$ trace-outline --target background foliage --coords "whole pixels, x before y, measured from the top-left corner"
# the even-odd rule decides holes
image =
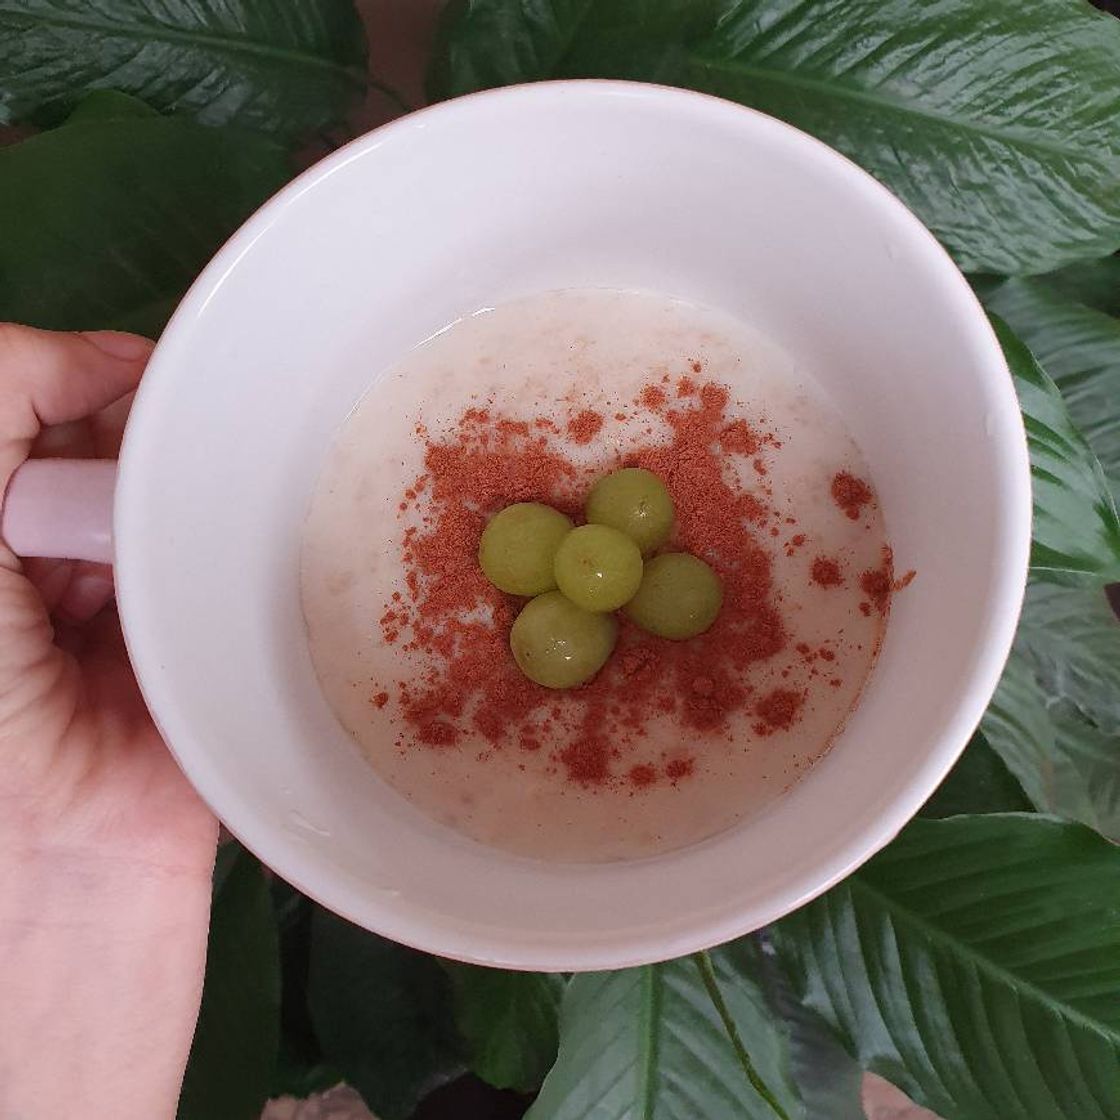
[[[879,1071],[949,1120],[1116,1120],[1120,1115],[1120,782],[1120,633],[1109,597],[1120,603],[1120,520],[1120,241],[1120,20],[1076,0],[455,0],[444,9],[427,79],[432,101],[506,83],[576,76],[620,77],[685,85],[759,108],[818,136],[858,162],[907,202],[952,254],[991,313],[1020,396],[1031,450],[1035,505],[1032,581],[1014,651],[989,713],[952,775],[896,841],[840,886],[768,930],[695,958],[619,972],[569,977],[496,972],[440,961],[384,941],[320,910],[231,843],[219,854],[205,998],[179,1110],[183,1120],[251,1120],[271,1094],[305,1095],[346,1078],[385,1120],[428,1114],[469,1071],[477,1115],[566,1120],[789,1118],[855,1120],[862,1070]],[[63,329],[116,326],[156,335],[196,273],[230,232],[312,155],[348,137],[354,103],[371,86],[365,30],[349,0],[0,0],[0,125],[18,125],[20,139],[0,149],[0,317]]]

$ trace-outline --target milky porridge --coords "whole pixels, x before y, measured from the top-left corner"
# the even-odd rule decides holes
[[[582,861],[633,858],[678,848],[719,832],[787,790],[828,749],[859,696],[880,645],[895,581],[880,512],[859,450],[823,392],[774,344],[726,314],[649,294],[588,290],[545,293],[471,315],[418,347],[380,377],[341,430],[327,457],[305,528],[301,591],[312,657],[325,697],[377,773],[424,812],[479,841],[530,857]],[[707,560],[724,584],[724,607],[709,632],[682,642],[655,638],[622,619],[615,654],[590,684],[562,692],[522,678],[508,650],[509,627],[523,603],[490,587],[477,566],[478,539],[488,517],[512,502],[547,501],[577,520],[593,481],[624,464],[647,467],[665,482],[677,507],[672,549],[686,549]]]

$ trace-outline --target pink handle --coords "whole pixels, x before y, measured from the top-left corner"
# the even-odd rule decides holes
[[[19,556],[112,562],[112,514],[117,465],[115,460],[38,459],[26,462],[14,474],[7,489],[0,518],[0,534],[11,549]]]

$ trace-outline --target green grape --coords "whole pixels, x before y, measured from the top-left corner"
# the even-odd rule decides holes
[[[617,636],[617,623],[612,615],[587,612],[579,608],[558,591],[551,591],[533,599],[524,607],[511,628],[510,647],[519,668],[530,679],[543,686],[556,689],[572,688],[588,680],[598,672],[612,652]]]
[[[723,592],[719,578],[705,562],[688,553],[668,553],[657,557],[646,563],[640,588],[624,609],[627,616],[640,627],[658,636],[678,640],[690,638],[702,633],[713,624],[722,606]]]
[[[674,506],[667,489],[658,477],[650,471],[639,468],[625,468],[601,478],[592,489],[587,502],[585,513],[588,522],[609,526],[626,534],[636,543],[643,555],[648,555],[668,539],[674,519]]]
[[[572,530],[563,540],[555,553],[554,570],[556,585],[576,605],[588,611],[605,612],[619,608],[632,598],[640,585],[643,570],[641,554],[633,541],[623,533],[606,525],[590,524]]]
[[[478,556],[483,572],[493,585],[507,593],[526,596],[538,595],[557,586],[553,572],[554,557],[561,542],[572,529],[572,523],[566,516],[549,506],[539,503],[518,503],[505,508],[491,518],[481,535]]]

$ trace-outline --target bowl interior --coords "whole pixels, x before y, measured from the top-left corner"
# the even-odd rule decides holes
[[[769,118],[700,95],[620,83],[559,83],[482,94],[415,115],[351,144],[289,186],[234,237],[203,274],[165,332],[138,398],[123,453],[116,519],[118,590],[129,643],[149,703],[183,768],[231,829],[282,875],[331,908],[390,937],[445,955],[515,967],[569,969],[621,966],[675,955],[755,929],[820,891],[892,837],[950,767],[988,701],[1010,640],[1024,576],[1029,530],[1029,476],[1015,396],[997,345],[965,283],[925,229],[878,184],[822,145]],[[897,599],[883,651],[861,704],[829,755],[774,808],[695,848],[637,863],[574,867],[522,861],[462,840],[416,812],[367,768],[321,698],[306,649],[297,588],[300,531],[322,459],[339,424],[376,377],[419,341],[463,314],[523,294],[578,285],[650,289],[724,308],[764,330],[800,360],[830,392],[868,458],[900,569],[917,568],[919,578]]]

